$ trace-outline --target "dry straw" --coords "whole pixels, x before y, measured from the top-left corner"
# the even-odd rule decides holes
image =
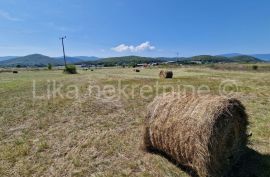
[[[159,74],[159,77],[162,78],[173,78],[173,72],[171,71],[165,71],[161,70]]]
[[[197,96],[193,95],[183,95],[175,93],[171,93],[156,98],[148,107],[148,113],[145,121],[144,144],[144,148],[149,151],[155,151],[163,153],[178,164],[189,169],[197,175],[201,177],[223,177],[239,159],[245,148],[247,143],[247,138],[246,131],[248,123],[248,118],[245,112],[244,106],[236,99],[210,95]]]

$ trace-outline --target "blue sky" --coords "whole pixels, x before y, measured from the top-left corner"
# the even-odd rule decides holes
[[[40,53],[51,56],[62,56],[59,36],[67,35],[66,45],[67,55],[71,56],[80,55],[96,56],[100,57],[129,55],[152,56],[175,56],[178,51],[180,56],[189,56],[201,54],[219,54],[235,52],[250,54],[253,53],[270,53],[270,0],[219,0],[0,0],[0,56],[15,55],[25,55],[33,53]]]

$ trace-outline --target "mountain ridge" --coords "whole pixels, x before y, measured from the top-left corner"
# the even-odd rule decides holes
[[[38,54],[33,54],[25,56],[21,57],[18,57],[6,60],[0,62],[0,66],[6,66],[11,67],[20,66],[24,67],[29,66],[34,66],[38,67],[47,66],[48,64],[49,63],[53,65],[60,65],[64,62],[61,62],[55,59],[44,55]]]
[[[220,63],[237,62],[263,62],[263,61],[255,57],[247,55],[238,55],[229,55],[234,57],[217,56],[205,55],[201,55],[190,57],[182,57],[178,58],[174,57],[170,58],[171,57],[149,57],[133,56],[111,57],[106,58],[88,57],[81,56],[79,57],[72,57],[66,56],[66,60],[68,64],[103,65],[107,66],[122,65],[135,65],[141,63],[151,63],[156,62],[158,63],[172,61],[185,64],[192,63],[203,63],[201,64],[210,63],[215,63],[222,62]],[[0,66],[9,67],[14,67],[18,65],[26,67],[28,66],[33,67],[43,67],[48,65],[49,63],[55,66],[64,65],[63,57],[51,57],[39,54],[32,54],[26,56],[13,58],[8,60],[0,61]]]
[[[263,62],[263,61],[254,57],[244,55],[232,57],[231,58],[220,56],[202,55],[198,55],[200,56],[195,56],[187,58],[181,57],[183,58],[176,58],[156,57],[157,58],[151,57],[130,56],[116,57],[111,57],[102,59],[95,61],[81,62],[77,64],[90,65],[102,65],[107,66],[124,65],[128,65],[133,66],[138,64],[147,63],[155,63],[170,62],[170,61],[179,63],[180,64],[194,64],[199,63],[203,64],[216,63],[233,63],[231,62],[238,63],[250,63]]]
[[[225,54],[217,55],[218,56],[230,57],[234,57],[244,55],[250,56],[266,61],[270,61],[270,54],[248,54],[234,53],[229,53]]]
[[[3,61],[15,58],[19,57],[17,56],[1,56],[0,59],[0,61]]]
[[[19,57],[11,56],[0,57],[0,66],[10,67],[21,66],[28,66],[32,67],[37,66],[35,67],[47,66],[48,64],[49,63],[56,66],[60,65],[64,65],[64,61],[63,57],[50,57],[45,55],[39,54],[32,54],[28,55]],[[67,64],[72,64],[80,62],[89,61],[94,61],[99,59],[98,57],[90,56],[77,56],[73,57],[67,56],[66,57]]]

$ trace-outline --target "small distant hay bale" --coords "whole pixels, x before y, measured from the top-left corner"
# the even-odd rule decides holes
[[[175,93],[171,93],[157,98],[148,106],[148,113],[145,120],[143,148],[149,152],[159,152],[165,155],[178,164],[188,169],[190,173],[203,177],[220,177],[229,173],[232,167],[239,159],[244,152],[248,139],[246,134],[248,123],[248,118],[243,105],[236,99],[210,95],[197,96],[193,95],[182,95]]]
[[[159,74],[159,77],[163,79],[166,78],[173,78],[173,72],[171,71],[165,71],[161,70]]]
[[[138,69],[134,69],[135,72],[140,72],[140,70]]]
[[[13,74],[18,74],[18,71],[13,71]]]
[[[94,71],[92,68],[91,71]]]

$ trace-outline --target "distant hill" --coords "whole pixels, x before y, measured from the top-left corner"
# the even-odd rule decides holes
[[[197,61],[203,63],[221,63],[219,62],[225,63],[229,63],[234,62],[243,63],[258,62],[262,62],[262,60],[256,58],[251,56],[243,55],[231,57],[219,56],[202,55],[200,56],[196,56],[189,58],[183,61]]]
[[[229,54],[224,54],[218,55],[216,56],[221,56],[231,58],[229,57],[234,57],[243,55],[244,54],[236,53],[227,53]]]
[[[6,60],[0,62],[0,66],[3,66],[14,67],[18,65],[22,66],[23,67],[29,66],[33,67],[34,66],[38,67],[47,66],[48,63],[50,63],[53,65],[63,65],[63,61],[61,61],[57,59],[46,56],[39,54],[31,54],[33,55],[28,55],[23,57],[19,57]]]
[[[63,57],[51,57],[39,54],[33,54],[29,55],[21,57],[14,57],[10,56],[4,57],[0,57],[0,66],[5,67],[14,67],[18,65],[25,67],[29,66],[30,67],[40,67],[47,66],[49,62],[50,63],[53,65],[57,66],[60,65],[64,65],[64,61]],[[66,58],[67,64],[72,64],[79,63],[87,61],[93,61],[98,60],[98,58],[93,56],[87,57],[89,56],[79,56],[71,57],[67,56]]]
[[[12,59],[18,57],[16,56],[2,56],[4,57],[0,57],[0,61],[2,61]]]
[[[196,56],[188,58],[173,58],[161,57],[155,58],[147,57],[131,56],[115,57],[100,59],[95,61],[81,62],[77,64],[94,65],[114,66],[117,65],[128,65],[132,66],[141,63],[151,63],[155,62],[156,63],[160,63],[168,61],[175,61],[182,64],[191,64],[198,63],[198,62],[203,64],[212,63],[229,63],[234,62],[243,63],[258,62],[262,62],[262,60],[255,58],[255,57],[242,55],[240,56],[230,57],[230,58],[222,56],[201,55],[200,56]]]
[[[121,57],[113,57],[101,59],[95,61],[81,62],[80,64],[92,65],[90,64],[97,65],[112,66],[119,65],[128,65],[132,66],[137,64],[144,63],[160,62],[164,61],[164,60],[156,58],[147,57],[133,56],[125,56]]]
[[[244,55],[246,56],[250,56],[266,61],[270,61],[270,54],[250,54],[248,55]],[[217,56],[232,57],[242,56],[245,54],[235,53],[228,53],[230,54],[225,54],[219,55]]]
[[[163,61],[182,61],[188,59],[184,57],[159,57],[155,59],[157,59]]]
[[[93,56],[74,56],[74,58],[76,58],[80,59],[84,61],[95,61],[100,59],[100,58]]]
[[[72,64],[80,62],[83,62],[84,60],[74,57],[72,57],[66,56],[66,60],[67,64]],[[63,57],[56,57],[55,59],[59,60],[58,61],[63,63],[64,61]]]
[[[114,57],[99,59],[96,57],[89,57],[85,56],[75,57],[66,57],[67,63],[70,64],[74,64],[97,65],[111,66],[122,65],[126,65],[133,66],[137,64],[144,63],[160,63],[168,61],[174,61],[181,64],[193,64],[200,63],[204,64],[215,63],[228,63],[232,62],[243,63],[249,63],[262,62],[262,60],[252,56],[242,55],[238,55],[231,57],[220,56],[202,55],[186,58],[178,58],[158,57],[156,58],[148,57],[132,56]],[[0,62],[0,66],[5,67],[14,67],[18,65],[25,67],[27,66],[34,67],[34,66],[39,67],[47,66],[48,62],[55,66],[59,65],[63,65],[64,63],[63,57],[59,57],[55,58],[50,57],[39,54],[33,54],[27,56],[8,59]]]
[[[71,56],[66,56],[66,59],[67,63],[72,64],[78,63],[86,61],[95,61],[99,59],[98,57],[90,56],[75,56],[69,57]],[[56,59],[58,59],[62,61],[64,61],[63,56],[59,57],[56,57]]]
[[[225,62],[230,62],[229,59],[229,58],[221,56],[217,56],[205,55],[198,55],[200,56],[196,56],[189,58],[187,58],[186,61],[199,61],[203,63],[210,63]]]
[[[270,54],[255,54],[251,55],[251,56],[261,59],[261,60],[270,61]]]
[[[232,62],[261,62],[263,61],[259,59],[252,56],[244,55],[239,55],[241,56],[237,56],[229,58]]]

